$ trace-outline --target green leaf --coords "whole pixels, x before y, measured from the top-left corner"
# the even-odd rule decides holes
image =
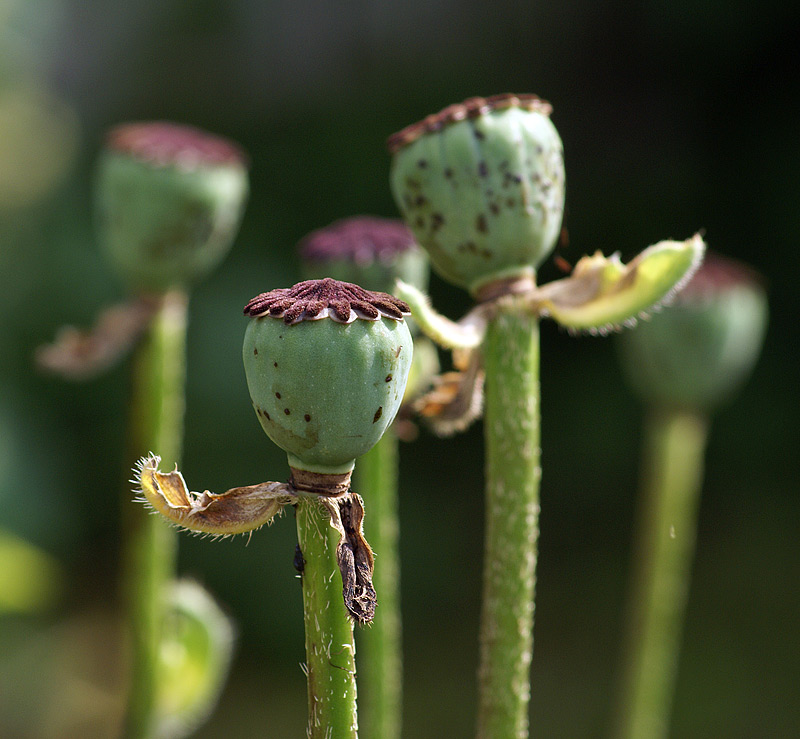
[[[157,704],[157,728],[155,734],[160,739],[176,739],[187,736],[204,722],[216,704],[227,674],[231,659],[234,637],[233,625],[214,600],[199,584],[191,581],[177,581],[169,588],[164,637],[161,644]]]
[[[0,530],[0,613],[22,613],[42,610],[52,605],[60,592],[62,572],[56,560],[44,551],[8,531]]]
[[[399,279],[396,284],[395,295],[409,304],[414,320],[424,333],[438,345],[448,349],[474,349],[482,343],[486,329],[486,320],[484,312],[478,309],[471,311],[460,322],[454,322],[436,311],[432,306],[426,293]]]
[[[698,234],[684,242],[663,241],[646,249],[625,266],[617,253],[608,258],[599,253],[581,259],[569,277],[546,285],[536,290],[534,303],[541,315],[550,317],[571,331],[586,331],[593,334],[604,334],[627,325],[634,325],[636,320],[670,300],[693,275],[702,261],[706,246]]]

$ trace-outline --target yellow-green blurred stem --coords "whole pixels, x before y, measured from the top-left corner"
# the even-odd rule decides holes
[[[369,513],[364,522],[366,537],[376,554],[376,564],[373,581],[379,600],[373,623],[358,632],[359,657],[358,664],[362,690],[361,711],[365,736],[386,739],[397,739],[401,736],[402,668],[398,504],[398,440],[390,428],[373,448],[358,460],[355,471],[354,489],[364,497]]]
[[[159,673],[159,648],[163,623],[166,585],[174,575],[177,545],[176,532],[159,516],[151,515],[145,507],[131,503],[130,490],[123,495],[124,531],[124,571],[126,607],[130,633],[131,669],[125,736],[129,739],[143,739],[153,736]],[[183,292],[175,291],[163,295],[148,330],[134,357],[133,391],[130,409],[130,443],[128,467],[137,459],[152,451],[160,455],[168,468],[179,462],[183,432],[187,298]]]
[[[353,627],[344,605],[342,579],[336,556],[339,535],[330,524],[329,515],[322,503],[314,495],[301,495],[296,508],[298,539],[304,562],[302,577],[309,709],[307,736],[311,739],[356,739],[358,732],[356,705],[356,675]]]
[[[707,418],[689,411],[660,409],[652,412],[647,421],[642,476],[642,486],[634,545],[633,578],[624,648],[625,660],[615,735],[621,739],[657,739],[668,736],[672,698],[679,656],[683,617],[690,578],[696,531],[697,511],[703,472],[703,461],[707,435]]]
[[[489,325],[484,345],[486,380],[486,404],[484,426],[486,445],[486,523],[480,645],[478,735],[481,739],[524,739],[528,734],[528,707],[530,696],[530,666],[532,658],[535,574],[538,532],[540,464],[539,415],[539,344],[538,321],[518,299],[506,299]]]

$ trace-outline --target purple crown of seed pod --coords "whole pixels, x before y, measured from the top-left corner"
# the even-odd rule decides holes
[[[327,317],[339,323],[348,324],[358,319],[376,321],[383,317],[398,321],[411,314],[410,308],[405,302],[386,293],[369,291],[354,284],[326,278],[321,280],[308,280],[297,284],[290,288],[279,288],[259,295],[249,301],[244,309],[244,314],[251,317],[268,316],[281,319],[290,326],[305,320],[319,320]]]

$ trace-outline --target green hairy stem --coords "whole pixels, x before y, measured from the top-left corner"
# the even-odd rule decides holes
[[[538,531],[540,467],[539,381],[539,342],[538,319],[527,311],[519,299],[509,297],[497,305],[497,313],[489,323],[484,348],[486,379],[485,411],[486,463],[486,530],[480,641],[478,735],[480,739],[524,739],[528,734],[528,707],[530,696],[530,664],[532,659],[535,574]]]
[[[166,586],[174,575],[177,552],[177,534],[161,516],[152,516],[144,506],[131,504],[126,490],[125,506],[124,576],[126,604],[131,638],[131,677],[125,736],[129,739],[153,737],[159,669],[158,657],[164,618]],[[179,462],[183,432],[187,298],[182,291],[172,291],[164,295],[134,359],[133,397],[131,403],[131,451],[136,458],[156,449],[169,467]]]
[[[377,561],[373,581],[379,600],[374,620],[370,626],[359,631],[359,671],[363,693],[361,704],[365,736],[386,739],[398,739],[401,735],[402,700],[402,653],[401,630],[398,499],[398,440],[390,428],[373,448],[359,459],[355,473],[355,488],[365,499],[370,514],[365,519],[366,536],[374,550]]]
[[[353,625],[345,608],[342,597],[342,579],[336,557],[339,534],[330,524],[330,516],[324,505],[314,495],[301,495],[296,508],[298,539],[304,562],[302,577],[309,709],[307,735],[310,739],[356,739],[358,732],[356,701],[356,675]]]
[[[621,739],[657,739],[668,736],[670,710],[678,662],[683,617],[688,590],[695,540],[697,511],[703,472],[703,460],[707,434],[707,418],[692,412],[676,410],[661,410],[651,413],[646,430],[642,492],[634,549],[634,579],[629,608],[621,698],[615,735]]]

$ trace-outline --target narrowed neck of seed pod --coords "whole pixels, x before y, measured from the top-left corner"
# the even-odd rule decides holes
[[[350,489],[352,471],[341,473],[319,473],[290,467],[292,473],[290,481],[290,485],[296,490],[326,497],[340,497],[348,493]]]
[[[474,299],[479,303],[486,303],[495,301],[505,296],[529,293],[536,288],[535,273],[517,273],[486,282],[482,284],[472,291]]]

